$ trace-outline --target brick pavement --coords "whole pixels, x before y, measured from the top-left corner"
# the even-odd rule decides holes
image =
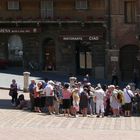
[[[62,140],[74,140],[79,139],[83,140],[92,139],[97,139],[101,140],[105,139],[112,140],[121,140],[128,139],[126,140],[138,139],[140,136],[140,117],[131,117],[125,118],[127,117],[113,118],[109,117],[101,118],[96,118],[95,116],[91,117],[80,117],[76,118],[59,116],[54,116],[56,115],[49,116],[43,113],[32,113],[26,110],[23,111],[21,110],[12,109],[10,103],[10,98],[8,95],[8,91],[6,90],[0,90],[0,140],[9,139],[10,137],[10,140],[15,140],[15,138],[19,140],[29,140],[27,139],[34,140],[45,140],[43,139],[52,140],[57,140],[58,138]],[[28,93],[24,93],[26,99],[28,99]],[[5,101],[6,103],[3,102]]]

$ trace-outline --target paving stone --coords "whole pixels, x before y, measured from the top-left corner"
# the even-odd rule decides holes
[[[20,140],[46,140],[44,139],[51,140],[55,140],[59,139],[64,140],[73,140],[78,139],[85,140],[89,139],[89,140],[93,139],[104,140],[102,139],[115,140],[121,140],[128,139],[126,140],[138,139],[140,136],[140,117],[124,117],[114,118],[108,117],[100,118],[96,118],[96,116],[88,117],[84,117],[80,116],[76,118],[72,117],[65,117],[62,115],[58,116],[52,115],[47,115],[44,113],[34,113],[27,110],[17,110],[13,108],[10,108],[11,104],[10,103],[10,98],[7,93],[9,92],[6,90],[0,90],[0,140],[3,140],[8,139],[13,140],[17,139]],[[29,99],[28,93],[22,93],[25,95],[25,99]],[[1,101],[5,101],[5,104],[1,103]],[[5,107],[2,106],[5,105]]]

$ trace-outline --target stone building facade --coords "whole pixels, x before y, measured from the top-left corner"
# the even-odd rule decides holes
[[[119,77],[123,79],[132,78],[133,70],[135,68],[139,70],[139,62],[136,56],[139,49],[139,23],[137,22],[139,19],[139,13],[138,0],[66,0],[4,0],[6,1],[0,0],[0,58],[8,60],[12,66],[16,65],[21,66],[21,62],[25,69],[29,69],[31,67],[35,67],[39,70],[48,71],[58,71],[70,74],[70,73],[77,74],[84,74],[88,73],[98,79],[110,79],[113,67],[116,67],[118,71]],[[132,12],[135,17],[132,23],[125,21],[130,19],[125,18]],[[133,13],[134,8],[135,12]]]
[[[135,73],[135,71],[137,71],[137,76],[140,71],[140,58],[139,60],[140,53],[139,39],[139,35],[140,27],[139,29],[140,21],[139,23],[140,13],[140,1],[138,0],[112,0],[110,4],[111,5],[110,7],[111,15],[110,13],[111,21],[111,50],[108,51],[109,54],[112,59],[116,57],[117,61],[111,61],[112,68],[113,68],[115,64],[117,68],[119,73],[119,77],[123,80],[130,80],[134,79]]]

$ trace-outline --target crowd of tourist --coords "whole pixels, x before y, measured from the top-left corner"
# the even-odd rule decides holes
[[[120,87],[112,84],[110,85],[101,85],[100,83],[95,86],[90,83],[88,79],[83,79],[83,81],[82,82],[78,81],[75,77],[70,77],[73,79],[70,79],[70,83],[64,83],[56,81],[54,81],[46,79],[43,81],[36,82],[35,80],[31,80],[31,82],[29,85],[30,106],[30,110],[34,112],[45,113],[49,115],[55,114],[56,115],[60,115],[77,117],[80,115],[84,117],[88,115],[96,115],[96,117],[101,117],[108,116],[117,117],[124,116],[129,117],[132,115],[140,115],[140,89],[132,90],[130,85],[128,85],[122,89],[118,88]],[[16,107],[21,109],[25,107],[27,107],[27,103],[24,98],[24,95],[20,95],[17,99],[17,85],[15,80],[13,80],[11,86],[10,85],[12,92],[13,90],[12,100],[12,104],[16,103]]]

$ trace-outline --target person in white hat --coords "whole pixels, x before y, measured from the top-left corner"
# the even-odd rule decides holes
[[[112,109],[113,115],[113,117],[119,117],[120,115],[120,109],[121,105],[118,98],[118,90],[116,89],[114,85],[110,85],[109,87],[110,93],[111,91],[110,101],[110,105]]]
[[[124,110],[124,114],[126,117],[130,117],[131,115],[131,110],[132,106],[131,97],[134,97],[134,95],[131,89],[130,85],[127,85],[125,89],[124,87],[124,99],[125,105],[124,103],[124,108],[125,112]]]
[[[100,117],[100,110],[101,112],[102,117],[104,117],[104,105],[105,93],[102,88],[100,84],[97,84],[97,88],[96,86],[95,90],[96,104],[96,109],[97,117]]]

